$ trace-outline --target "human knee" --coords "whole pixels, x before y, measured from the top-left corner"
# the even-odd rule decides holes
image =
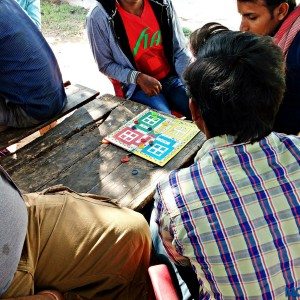
[[[129,215],[120,222],[118,222],[118,226],[121,226],[121,231],[122,229],[126,233],[126,237],[132,241],[136,241],[150,247],[151,243],[151,237],[149,225],[145,219],[142,214],[126,209],[126,213]]]

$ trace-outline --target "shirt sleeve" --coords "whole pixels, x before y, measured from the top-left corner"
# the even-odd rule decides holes
[[[139,73],[135,70],[125,67],[120,64],[116,63],[113,56],[113,51],[118,48],[117,41],[114,45],[116,49],[111,49],[109,37],[111,30],[109,26],[105,20],[105,17],[98,6],[97,6],[88,14],[86,22],[87,34],[94,58],[98,66],[100,72],[101,72],[107,76],[115,79],[121,82],[129,84],[131,83],[135,84],[137,77]]]
[[[176,228],[169,214],[162,195],[160,184],[158,184],[154,198],[155,199],[154,206],[155,221],[158,225],[158,229],[159,233],[166,251],[170,259],[176,264],[189,267],[190,263],[189,259],[181,254],[183,251],[183,247],[179,240],[176,237]],[[169,198],[168,201],[172,201]]]
[[[24,5],[22,1],[18,0],[17,0],[21,6],[26,12],[39,29],[41,29],[41,17],[40,4],[40,0],[32,0],[24,2]]]

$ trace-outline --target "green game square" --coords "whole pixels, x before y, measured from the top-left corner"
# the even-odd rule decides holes
[[[137,128],[144,132],[150,133],[152,133],[148,131],[149,126],[150,128],[151,126],[153,130],[166,120],[164,116],[158,115],[155,117],[153,116],[151,111],[149,111],[143,116],[138,119],[139,123],[134,125],[137,127],[135,128]],[[149,124],[147,121],[147,119],[156,122],[153,124]]]

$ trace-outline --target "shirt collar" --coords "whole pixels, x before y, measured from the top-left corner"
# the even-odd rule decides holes
[[[236,146],[238,144],[233,144],[235,137],[230,135],[221,135],[223,136],[219,136],[206,140],[198,152],[194,160],[196,162],[200,160],[209,152],[213,149],[219,148],[217,149],[219,149],[234,145]]]

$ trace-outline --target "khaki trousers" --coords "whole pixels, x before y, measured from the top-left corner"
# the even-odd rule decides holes
[[[126,208],[121,208],[110,202],[109,199],[93,195],[78,194],[64,188],[56,187],[40,193],[35,193],[23,195],[28,208],[28,229],[23,252],[17,271],[8,290],[2,298],[31,295],[41,289],[50,288],[66,293],[67,299],[72,299],[72,295],[78,295],[83,298],[96,299],[147,299],[147,271],[149,264],[151,245],[151,239],[148,225],[142,215]]]

